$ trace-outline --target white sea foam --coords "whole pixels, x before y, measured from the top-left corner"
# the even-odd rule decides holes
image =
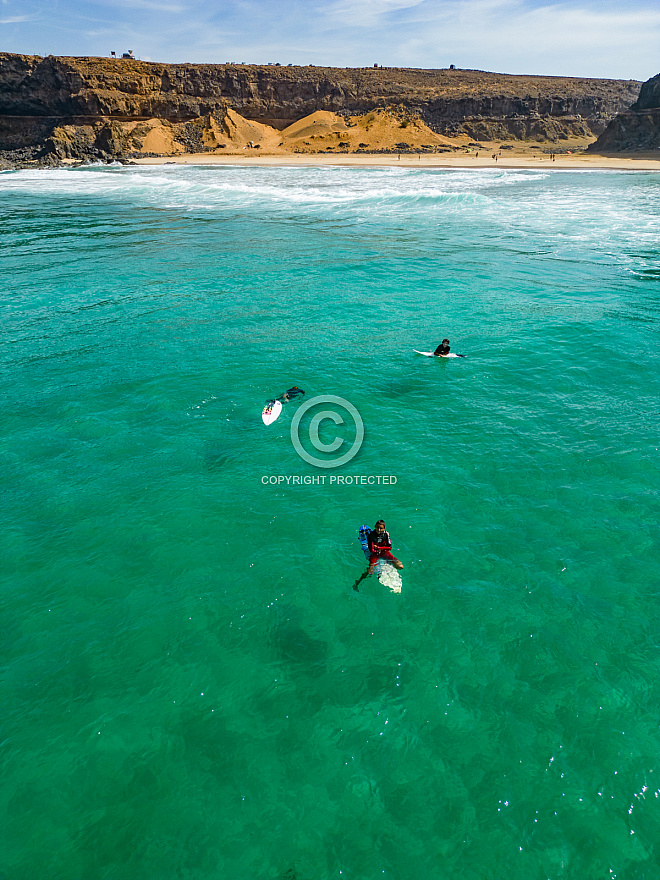
[[[14,173],[5,185],[8,190],[58,195],[72,194],[102,198],[121,193],[129,200],[172,203],[179,207],[219,207],[234,200],[305,205],[347,205],[365,201],[375,202],[402,199],[441,199],[451,196],[477,194],[486,187],[508,187],[527,180],[538,180],[538,174],[528,172],[448,171],[405,169],[251,168],[219,166],[208,168],[141,166],[137,169],[118,166],[92,166],[78,169],[26,170]]]
[[[428,223],[441,216],[454,216],[469,226],[476,213],[498,229],[507,228],[532,246],[539,235],[552,250],[553,240],[594,243],[602,251],[608,249],[608,242],[622,239],[650,246],[660,233],[660,218],[645,204],[637,204],[634,192],[638,174],[628,172],[584,170],[554,172],[523,169],[434,169],[386,168],[195,166],[114,166],[100,165],[71,169],[24,170],[3,175],[1,192],[64,199],[90,199],[97,203],[114,202],[116,212],[151,208],[221,216],[321,216],[324,222],[369,223],[374,219],[398,222]],[[538,184],[552,176],[555,185],[546,189]]]

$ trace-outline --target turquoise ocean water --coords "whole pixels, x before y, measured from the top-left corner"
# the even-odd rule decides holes
[[[660,876],[660,661],[659,446],[660,176],[649,173],[303,168],[103,167],[0,175],[1,366],[0,553],[2,562],[0,876],[5,880],[437,880],[657,880]],[[264,400],[295,384],[314,395],[339,395],[359,410],[366,434],[358,456],[341,468],[316,469],[297,454],[289,434],[296,401],[267,429],[260,420]],[[364,569],[356,528],[383,517],[405,568],[400,596],[371,578],[350,589]],[[411,352],[435,347],[445,335],[465,359],[425,359]],[[394,475],[392,484],[344,485],[330,476]],[[347,424],[322,423],[323,442],[352,438]],[[323,476],[327,482],[270,484],[270,476]]]

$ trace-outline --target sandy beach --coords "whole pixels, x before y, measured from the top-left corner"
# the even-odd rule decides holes
[[[421,154],[346,154],[342,155],[278,153],[269,155],[253,151],[233,154],[204,153],[134,160],[139,164],[152,165],[175,164],[203,165],[322,166],[458,168],[466,169],[501,168],[547,170],[599,170],[660,171],[660,157],[655,158],[642,154],[638,157],[620,157],[585,154],[571,155],[557,155],[553,162],[548,155],[519,153],[499,154],[497,161],[492,158],[492,152],[487,147],[479,155],[466,153],[455,155]]]

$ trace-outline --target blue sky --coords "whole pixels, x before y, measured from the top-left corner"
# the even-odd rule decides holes
[[[605,77],[644,80],[660,72],[660,3],[569,0],[548,3],[541,0],[307,0],[75,0],[0,0],[0,51],[45,55],[107,55],[132,49],[137,58],[153,61],[215,63],[230,61],[260,63],[272,62],[337,66],[368,66],[445,67],[450,65],[509,73]]]

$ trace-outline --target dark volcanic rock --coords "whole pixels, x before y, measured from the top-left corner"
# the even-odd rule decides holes
[[[200,148],[200,134],[188,125],[205,116],[222,120],[229,106],[245,118],[282,128],[318,110],[330,110],[345,116],[362,114],[380,107],[394,107],[399,112],[421,117],[435,132],[446,135],[466,134],[476,140],[511,139],[556,140],[575,135],[588,137],[601,133],[609,121],[638,98],[639,82],[632,81],[512,76],[478,71],[375,68],[357,69],[239,65],[172,65],[120,59],[25,56],[0,52],[0,151],[30,147],[62,157],[80,156],[129,155],[139,147],[115,124],[160,119],[173,126],[189,126],[176,131],[175,138],[189,150]]]
[[[610,122],[605,130],[589,148],[589,152],[598,153],[627,152],[651,152],[660,150],[660,73],[643,84],[637,102],[626,111],[619,114]]]
[[[660,109],[660,73],[642,84],[638,100],[630,109],[634,111],[639,111],[653,109]]]

